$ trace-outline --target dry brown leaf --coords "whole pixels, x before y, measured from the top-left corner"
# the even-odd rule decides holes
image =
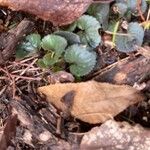
[[[94,1],[92,0],[0,0],[0,6],[5,6],[11,8],[12,10],[19,11],[19,10],[33,14],[44,20],[51,21],[54,25],[58,25],[58,26],[70,24],[83,14],[87,9],[89,5]],[[105,3],[109,3],[113,1],[114,0],[94,0],[96,1]]]
[[[72,116],[81,120],[92,124],[99,123],[103,122],[115,116],[119,113],[123,111],[125,109],[130,105],[134,104],[144,99],[144,98],[140,93],[140,92],[133,88],[129,86],[125,85],[114,85],[106,83],[101,83],[94,81],[90,81],[86,82],[76,83],[56,84],[47,86],[39,87],[37,91],[45,95],[46,95],[47,100],[64,112],[69,111],[65,109],[67,109],[68,108],[70,112]]]
[[[94,128],[83,136],[80,147],[81,150],[90,150],[92,149],[97,150],[101,149],[99,150],[150,150],[150,130],[147,130],[138,125],[134,126],[129,125],[127,122],[121,122],[123,123],[112,121],[114,120],[109,120],[107,121],[99,127],[96,127]]]
[[[88,7],[92,2],[92,0],[52,0],[0,0],[0,6],[5,6],[10,8],[16,11],[20,11],[19,10],[23,11],[36,15],[40,18],[50,21],[55,25],[64,25],[72,23],[74,21],[85,12]]]

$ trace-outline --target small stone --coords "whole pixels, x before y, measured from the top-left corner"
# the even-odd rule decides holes
[[[40,140],[44,142],[48,141],[51,137],[51,133],[47,131],[42,132],[39,136]]]

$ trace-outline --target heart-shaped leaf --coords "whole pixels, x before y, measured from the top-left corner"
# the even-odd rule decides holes
[[[71,64],[70,69],[71,73],[72,73],[77,76],[83,76],[89,73],[94,67],[96,63],[96,56],[95,52],[89,52],[86,48],[86,47],[82,45],[78,45],[77,44],[73,45],[67,48],[64,56],[66,62],[70,63]]]
[[[60,36],[51,34],[46,36],[42,39],[42,41],[41,45],[44,50],[53,51],[62,51],[66,48],[67,44],[67,43],[66,39]]]
[[[80,38],[78,35],[72,32],[66,31],[56,31],[54,34],[64,37],[67,41],[69,45],[76,44],[80,44],[81,43]]]
[[[38,34],[31,34],[27,36],[26,36],[25,40],[19,45],[18,46],[16,52],[16,57],[19,58],[23,58],[30,55],[30,56],[36,53],[41,47],[41,36]]]
[[[48,51],[47,55],[46,53],[45,56],[43,58],[43,63],[47,66],[51,66],[58,62],[59,59],[63,52],[67,46],[67,40],[64,38],[58,35],[51,34],[46,36],[42,39],[41,45],[44,50]]]
[[[129,24],[128,27],[127,34],[122,35],[120,34],[121,35],[116,35],[115,43],[116,45],[117,50],[123,52],[128,53],[126,52],[131,52],[137,50],[137,47],[142,45],[144,36],[144,31],[142,27],[137,23],[135,22],[133,22]]]
[[[117,10],[117,13],[121,16],[119,17],[123,17],[127,11],[128,9],[128,7],[126,3],[122,2],[117,2],[119,3],[115,3],[112,7],[113,9]]]
[[[93,4],[89,7],[88,11],[88,15],[89,14],[93,16],[97,18],[96,19],[99,21],[100,25],[102,25],[103,28],[106,29],[108,25],[109,12],[110,8],[109,9],[110,5],[109,3],[101,3],[99,4]]]
[[[96,18],[93,17],[88,15],[84,15],[80,17],[77,21],[77,27],[82,30],[78,33],[81,33],[78,35],[82,34],[83,35],[79,38],[81,38],[81,42],[85,40],[83,39],[86,39],[88,44],[90,44],[88,45],[94,48],[98,46],[101,41],[101,38],[98,32],[99,27],[100,29],[100,25],[99,23],[96,19]]]
[[[131,11],[133,15],[138,16],[140,15],[139,11],[137,10],[138,2],[137,0],[125,0],[127,1],[123,0],[125,1],[121,0],[116,0],[117,3],[121,3],[126,5],[129,11],[130,10]],[[145,12],[147,8],[147,5],[146,0],[141,0],[141,2],[140,9],[142,13],[146,13]],[[124,5],[121,5],[120,6],[120,10],[123,11],[121,9],[123,9],[124,6]],[[121,7],[122,6],[123,6],[122,8]]]
[[[51,66],[58,62],[58,59],[56,57],[52,57],[52,54],[50,53],[48,53],[43,57],[43,61],[46,66]]]

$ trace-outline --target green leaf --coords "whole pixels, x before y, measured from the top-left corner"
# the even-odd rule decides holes
[[[144,30],[138,23],[134,22],[133,22],[129,24],[128,27],[127,34],[123,35],[117,35],[115,41],[116,47],[118,51],[125,52],[125,53],[130,52],[137,50],[137,47],[142,45],[144,36]]]
[[[85,36],[86,40],[87,39],[89,46],[93,47],[94,48],[98,46],[100,44],[101,40],[101,35],[100,37],[99,32],[95,31],[95,29],[93,28],[89,28],[86,33]]]
[[[95,28],[95,30],[98,30],[100,28],[100,24],[99,23],[96,19],[96,18],[93,17],[88,15],[82,15],[77,21],[77,25],[79,29],[84,30],[86,30],[90,28]]]
[[[146,0],[146,1],[150,6],[150,0]]]
[[[23,58],[27,56],[30,56],[38,52],[38,51],[41,47],[41,36],[38,34],[31,34],[27,36],[26,36],[25,40],[20,44],[18,46],[16,52],[16,58]]]
[[[117,23],[117,21],[113,20],[109,22],[109,25],[107,31],[114,32],[115,27]]]
[[[83,43],[88,43],[90,47],[91,46],[93,48],[97,47],[101,41],[101,38],[99,34],[98,29],[100,28],[100,24],[99,23],[96,19],[96,18],[93,17],[88,15],[84,15],[80,17],[77,21],[77,27],[82,30],[78,32],[80,33],[78,35],[80,36],[81,40],[81,41],[85,41],[82,43],[85,44]],[[85,42],[86,39],[87,42]]]
[[[51,34],[46,36],[42,39],[42,41],[41,45],[44,50],[57,51],[59,49],[64,50],[66,48],[67,44],[67,43],[66,39],[60,36]]]
[[[70,69],[71,73],[75,75],[76,76],[83,76],[89,73],[94,67],[96,63],[96,53],[94,52],[89,52],[86,48],[86,46],[80,45],[74,44],[76,45],[73,45],[67,48],[67,49],[64,56],[66,62],[70,63],[71,65],[70,64]]]
[[[62,53],[65,49],[67,47],[67,43],[66,39],[60,36],[51,34],[46,36],[42,39],[42,41],[41,45],[44,50],[50,51],[54,51],[55,53],[55,57],[60,57]]]
[[[84,45],[88,45],[88,42],[86,38],[86,33],[82,31],[79,31],[77,34],[79,35],[81,43]]]
[[[101,3],[97,4],[92,4],[89,8],[87,12],[89,12],[87,13],[93,16],[99,21],[100,25],[102,25],[103,28],[106,29],[108,25],[109,13],[110,8],[110,4],[109,3],[103,4],[104,3]]]
[[[116,9],[118,14],[121,16],[119,17],[123,17],[126,13],[128,9],[128,7],[126,3],[122,2],[117,2],[119,3],[115,3],[112,7]]]
[[[21,59],[26,57],[26,56],[30,53],[24,50],[19,47],[17,47],[16,54],[17,55],[15,55],[17,59]]]
[[[47,67],[43,61],[43,59],[38,59],[37,64],[39,67],[43,68],[47,68]]]
[[[116,2],[118,2],[123,3],[127,5],[129,11],[130,10],[131,11],[133,15],[138,16],[140,15],[138,10],[137,9],[138,0],[125,0],[127,1],[123,0],[125,1],[121,0],[116,0]],[[141,6],[140,4],[141,8],[140,8],[142,12],[142,13],[146,13],[145,12],[147,8],[147,5],[146,0],[141,0]]]
[[[65,28],[66,31],[72,32],[76,29],[77,25],[77,22],[74,22],[68,26],[66,30]]]
[[[143,42],[144,35],[144,31],[143,27],[138,24],[140,23],[134,22],[133,22],[129,24],[128,29],[128,33],[131,34],[136,41],[136,44],[139,46],[141,46]]]
[[[137,5],[138,1],[136,0],[137,1],[133,0],[128,0],[127,5],[128,3],[128,6],[131,11],[135,16],[139,16],[141,14],[138,13],[139,11],[137,11]],[[145,0],[141,0],[141,5],[139,6],[141,6],[140,10],[143,12],[141,13],[145,13],[145,12],[147,8],[147,4]]]
[[[115,26],[114,28],[112,40],[113,44],[115,42],[116,34],[116,33],[118,30],[120,22],[118,21]]]
[[[67,46],[67,43],[66,39],[58,35],[51,34],[46,36],[42,39],[41,45],[44,50],[48,51],[47,55],[46,53],[42,60],[45,65],[45,66],[50,67],[48,66],[53,66],[54,64],[58,62],[60,57]]]
[[[27,43],[25,45],[27,46],[25,47],[27,52],[28,50],[29,52],[34,51],[38,51],[41,47],[41,36],[38,34],[31,34],[27,36],[26,39]]]
[[[76,44],[80,44],[81,43],[80,38],[77,34],[67,31],[56,31],[54,34],[64,37],[67,41],[69,45]]]
[[[46,66],[51,66],[58,62],[58,59],[54,57],[52,57],[52,53],[48,53],[43,57],[43,61]]]

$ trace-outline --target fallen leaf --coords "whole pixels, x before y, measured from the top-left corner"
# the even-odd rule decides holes
[[[86,122],[93,124],[97,123],[101,123],[111,118],[112,118],[121,112],[129,106],[138,102],[144,99],[144,98],[141,93],[137,90],[129,86],[125,85],[114,85],[106,83],[101,83],[94,81],[89,81],[87,82],[75,83],[57,84],[40,87],[38,88],[38,92],[44,94],[49,102],[51,103],[59,109],[64,112],[66,112],[66,106],[70,108],[70,112],[72,116]],[[68,95],[72,90],[73,92],[73,96],[70,96],[70,101],[74,101],[69,103],[72,105],[69,107],[67,102],[65,105],[65,101],[68,101]],[[65,98],[63,97],[67,97],[67,100],[61,100]]]
[[[58,1],[54,0],[0,0],[0,6],[5,6],[10,8],[16,11],[20,11],[19,10],[30,13],[36,15],[40,18],[50,21],[55,25],[64,25],[72,23],[74,21],[84,13],[88,7],[92,2],[92,0],[56,0]]]
[[[19,11],[19,10],[33,14],[44,20],[50,21],[55,25],[60,25],[58,26],[70,24],[83,14],[87,9],[90,4],[92,4],[93,0],[56,0],[33,0],[0,0],[0,6],[5,6],[11,8],[12,10]],[[109,3],[113,1],[114,0],[98,0],[98,2],[107,3]]]
[[[96,127],[94,128],[83,136],[80,147],[81,150],[102,149],[100,150],[139,150],[149,150],[150,148],[150,131],[143,128],[140,125],[132,126],[126,122],[116,122],[113,120],[109,120],[107,121],[99,127]]]

